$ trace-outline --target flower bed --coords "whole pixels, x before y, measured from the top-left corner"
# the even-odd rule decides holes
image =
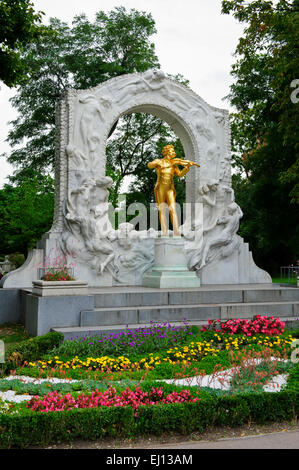
[[[298,413],[298,374],[294,365],[290,361],[291,345],[294,339],[290,332],[284,330],[284,324],[278,319],[271,319],[266,325],[264,318],[260,317],[258,333],[253,333],[248,324],[242,333],[233,332],[230,328],[244,328],[242,321],[226,324],[219,330],[219,323],[210,322],[206,331],[199,331],[186,325],[178,329],[168,324],[152,324],[146,331],[132,331],[127,329],[121,334],[97,338],[78,338],[72,341],[61,341],[61,335],[53,333],[26,341],[9,350],[5,370],[6,376],[14,370],[5,385],[5,379],[0,380],[0,397],[11,390],[21,403],[0,402],[0,427],[5,430],[0,436],[0,446],[27,445],[72,437],[89,438],[91,423],[95,423],[94,437],[109,435],[124,435],[129,432],[133,435],[170,429],[179,432],[189,432],[204,428],[208,425],[235,425],[251,420],[269,421],[296,417]],[[264,388],[273,378],[283,376],[288,380],[288,373],[291,385],[287,385],[277,393],[265,393]],[[92,356],[93,351],[111,353]],[[71,355],[72,351],[84,351],[83,355],[77,354]],[[48,378],[46,383],[40,382],[41,377]],[[29,435],[24,435],[23,428],[29,430]],[[258,366],[250,360],[259,360]],[[20,399],[25,396],[27,404]]]
[[[147,327],[143,327],[132,330],[127,326],[125,330],[108,335],[88,337],[90,336],[72,338],[63,342],[53,350],[54,355],[69,356],[85,356],[87,355],[95,357],[104,356],[111,354],[114,356],[135,352],[136,354],[162,350],[169,347],[187,342],[194,333],[194,328],[190,327],[185,321],[185,325],[172,325],[168,322],[160,323],[149,322],[152,324]]]
[[[149,393],[142,390],[138,386],[134,391],[127,388],[118,395],[115,387],[110,387],[107,391],[101,392],[97,390],[89,395],[83,393],[75,397],[69,394],[62,395],[55,391],[50,393],[43,398],[37,397],[33,397],[26,405],[30,410],[44,412],[69,410],[75,408],[95,408],[103,406],[108,407],[122,407],[131,406],[136,411],[140,406],[151,405],[175,403],[185,403],[198,401],[199,397],[191,397],[190,390],[183,390],[179,392],[174,391],[166,395],[161,387],[152,389]]]
[[[123,356],[113,357],[106,356],[98,357],[88,357],[84,360],[76,356],[68,360],[63,360],[57,356],[43,360],[27,363],[31,367],[36,367],[44,369],[58,369],[73,370],[77,369],[101,371],[101,372],[134,371],[152,369],[163,363],[168,363],[174,365],[180,362],[185,364],[191,361],[198,361],[207,356],[217,356],[222,350],[238,350],[245,346],[249,346],[270,347],[277,352],[281,352],[293,342],[294,338],[290,335],[284,337],[276,336],[271,337],[258,335],[251,337],[231,336],[215,333],[211,339],[196,342],[192,341],[187,345],[179,346],[168,349],[163,354],[153,353],[141,358],[137,361],[132,361],[127,357]]]
[[[68,266],[68,256],[60,255],[54,257],[53,249],[51,249],[49,254],[39,268],[39,279],[46,281],[68,281],[75,280],[73,275],[74,269],[74,263],[72,262]]]
[[[285,323],[278,318],[256,315],[252,320],[242,319],[233,319],[222,322],[219,320],[208,320],[208,327],[204,326],[201,331],[214,330],[218,332],[224,332],[232,334],[242,334],[246,336],[250,336],[259,334],[270,335],[279,335],[283,333],[285,328]]]

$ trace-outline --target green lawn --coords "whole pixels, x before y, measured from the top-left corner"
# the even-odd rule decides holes
[[[291,284],[296,285],[297,281],[296,278],[290,278],[292,279],[285,278],[281,278],[278,276],[276,277],[272,277],[272,282],[275,283],[279,283],[283,284],[283,283],[287,284]]]
[[[0,325],[0,340],[4,342],[5,346],[5,349],[12,345],[29,338],[29,336],[25,329],[23,325],[16,323],[7,323]]]

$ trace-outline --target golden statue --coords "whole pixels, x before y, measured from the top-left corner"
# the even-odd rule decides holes
[[[159,216],[161,227],[162,235],[167,237],[166,208],[168,205],[174,236],[179,236],[181,235],[179,230],[177,212],[176,214],[176,193],[173,179],[176,174],[180,179],[189,171],[190,167],[194,165],[199,167],[200,165],[191,161],[178,158],[177,159],[173,145],[166,145],[162,151],[163,159],[156,159],[148,163],[148,168],[153,169],[155,168],[157,175],[157,181],[154,190],[155,198],[159,211]],[[176,165],[180,165],[186,167],[181,171]]]

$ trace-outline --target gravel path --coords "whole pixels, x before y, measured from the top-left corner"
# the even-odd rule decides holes
[[[230,379],[236,368],[232,368],[217,374],[180,379],[176,380],[170,379],[158,380],[170,384],[203,387],[208,387],[225,390],[229,390],[230,386],[229,385]],[[52,378],[46,379],[38,379],[26,376],[12,376],[12,375],[5,378],[7,380],[13,380],[18,379],[24,383],[40,384],[44,382],[51,383],[67,383],[78,382],[78,380]],[[288,374],[282,374],[272,378],[263,388],[267,392],[279,392],[284,384],[286,384]],[[19,403],[21,402],[30,400],[33,396],[26,394],[17,396],[15,391],[9,390],[10,391],[0,392],[0,398],[4,401]]]

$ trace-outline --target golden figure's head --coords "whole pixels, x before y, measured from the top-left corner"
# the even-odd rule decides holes
[[[174,158],[176,155],[174,148],[175,147],[171,144],[164,146],[163,150],[162,148],[162,153],[163,157],[167,157]]]

